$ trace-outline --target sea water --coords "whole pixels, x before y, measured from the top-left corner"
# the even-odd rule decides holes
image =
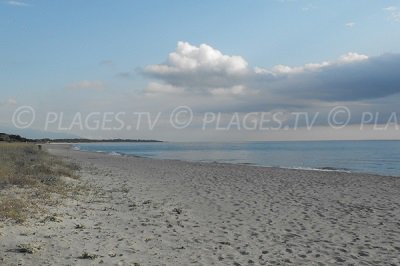
[[[152,143],[104,143],[76,144],[74,148],[88,151],[109,153],[115,155],[130,155],[162,159],[174,159],[187,161],[247,164],[261,166],[328,171],[342,171],[368,173],[384,175],[400,176],[400,141],[289,141],[287,142],[243,142],[203,143],[162,142]]]

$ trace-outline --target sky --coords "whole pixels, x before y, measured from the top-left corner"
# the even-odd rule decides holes
[[[400,131],[396,125],[400,116],[398,104],[400,88],[400,1],[343,1],[259,0],[249,1],[177,1],[87,1],[5,0],[0,2],[0,131],[15,132],[29,135],[58,136],[54,133],[93,138],[149,138],[178,141],[334,139],[399,139]],[[23,107],[34,110],[34,118],[30,124],[29,113],[17,114]],[[336,106],[341,110],[336,118],[338,125],[332,127],[331,122]],[[315,122],[310,130],[306,119],[299,119],[299,113],[307,115],[308,120]],[[95,127],[97,121],[102,127]],[[190,123],[185,123],[189,115]]]

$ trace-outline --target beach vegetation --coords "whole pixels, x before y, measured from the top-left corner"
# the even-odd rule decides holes
[[[45,208],[39,207],[51,204],[56,204],[62,198],[72,194],[79,188],[73,181],[78,179],[77,171],[79,170],[79,166],[71,162],[61,160],[51,155],[34,144],[30,143],[8,143],[4,142],[0,144],[0,221],[5,220],[11,220],[21,223],[34,214],[39,213]]]

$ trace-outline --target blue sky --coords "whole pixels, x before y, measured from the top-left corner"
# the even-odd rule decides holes
[[[271,69],[278,65],[294,67],[311,63],[332,62],[349,52],[370,57],[378,57],[384,54],[400,54],[400,1],[300,1],[293,0],[247,1],[102,1],[0,1],[0,58],[1,102],[13,101],[19,104],[47,106],[62,106],[67,109],[74,110],[64,102],[74,99],[82,104],[92,101],[107,102],[106,107],[111,109],[122,105],[128,96],[134,102],[152,82],[174,86],[168,77],[147,73],[143,74],[148,66],[165,63],[170,53],[175,51],[180,40],[197,48],[204,43],[225,55],[241,56],[251,68],[256,67]],[[91,87],[99,87],[95,94],[82,89],[74,95],[69,88]],[[8,117],[2,117],[2,124],[7,126]],[[153,101],[148,101],[147,106],[158,105]],[[231,101],[231,107],[235,107],[235,101]],[[190,87],[199,84],[184,84]]]

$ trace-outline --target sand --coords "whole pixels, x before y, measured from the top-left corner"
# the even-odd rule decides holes
[[[348,173],[290,170],[239,165],[199,163],[97,154],[70,150],[63,146],[49,145],[50,153],[81,164],[81,183],[89,186],[92,192],[64,202],[52,211],[55,218],[44,222],[27,225],[4,225],[0,232],[0,265],[97,265],[102,263],[106,265],[400,265],[400,178]],[[29,243],[34,249],[34,254],[17,253],[16,246]]]

